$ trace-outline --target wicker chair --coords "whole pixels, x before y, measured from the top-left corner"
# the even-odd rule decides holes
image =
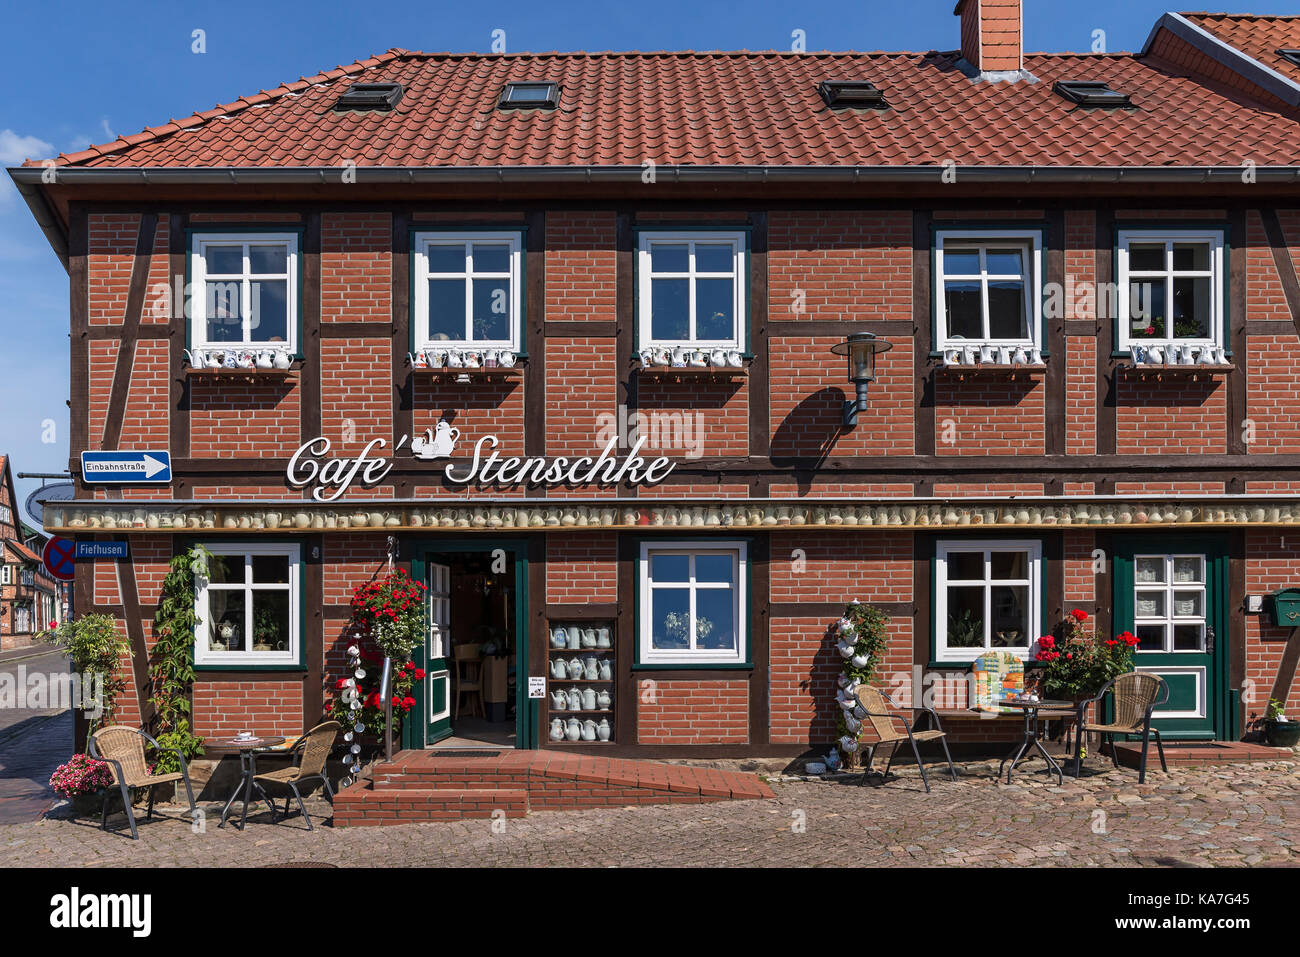
[[[927,792],[931,790],[918,747],[919,742],[938,740],[942,745],[953,781],[958,779],[946,742],[946,734],[942,729],[937,715],[932,709],[924,708],[914,709],[928,714],[935,727],[930,730],[914,731],[908,719],[897,709],[892,708],[886,704],[887,699],[878,689],[862,685],[856,693],[860,704],[852,711],[855,717],[869,721],[879,740],[869,746],[868,756],[861,784],[865,784],[871,772],[875,751],[881,745],[891,743],[892,747],[883,778],[886,779],[899,746],[905,741],[910,743]],[[894,723],[895,719],[903,721],[904,733],[899,733]]]
[[[1159,730],[1151,726],[1153,711],[1169,699],[1169,686],[1161,677],[1148,673],[1130,672],[1117,676],[1104,686],[1096,697],[1080,702],[1078,723],[1079,731],[1075,757],[1075,773],[1078,774],[1081,764],[1084,735],[1089,732],[1101,733],[1109,743],[1114,767],[1119,767],[1114,744],[1114,735],[1142,735],[1142,747],[1139,768],[1139,783],[1144,783],[1150,734],[1154,732],[1162,770],[1168,772]],[[1084,719],[1089,705],[1101,701],[1110,690],[1114,698],[1114,721],[1107,724],[1087,724]]]
[[[119,787],[132,838],[138,840],[138,833],[130,795],[131,788],[149,787],[147,820],[152,820],[154,801],[154,786],[179,780],[184,780],[191,816],[196,811],[196,805],[185,759],[180,750],[161,748],[156,740],[143,731],[124,726],[109,726],[99,730],[90,736],[87,749],[92,757],[105,761],[110,767],[114,783]],[[146,741],[159,754],[169,752],[177,755],[181,771],[163,774],[150,774],[145,754]],[[101,827],[106,831],[110,792],[105,790],[101,815]]]
[[[334,793],[325,772],[326,764],[341,726],[339,722],[331,720],[318,725],[302,736],[289,752],[293,755],[293,763],[283,769],[255,775],[254,782],[264,782],[287,786],[296,800],[309,830],[315,830],[303,803],[299,785],[309,780],[320,779],[332,805]],[[284,816],[288,817],[290,810],[290,796],[286,796]]]

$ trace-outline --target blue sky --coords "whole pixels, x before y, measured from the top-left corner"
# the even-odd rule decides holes
[[[792,5],[778,0],[714,3],[691,0],[656,0],[652,3],[585,2],[401,3],[330,2],[288,3],[277,0],[169,3],[101,3],[15,4],[7,10],[0,38],[0,62],[6,63],[14,92],[0,109],[0,166],[15,165],[28,156],[75,150],[265,88],[397,46],[426,51],[490,52],[494,30],[504,30],[507,51],[632,49],[790,49],[792,31],[803,30],[807,49],[906,50],[953,49],[959,44],[953,0]],[[3,387],[0,450],[10,454],[16,471],[56,471],[65,467],[68,454],[67,276],[6,176],[0,187],[0,378]],[[1167,5],[1159,0],[1025,0],[1026,48],[1047,51],[1088,51],[1096,29],[1105,30],[1108,51],[1137,50]],[[1257,14],[1295,13],[1295,0],[1252,0],[1243,8]],[[204,30],[206,53],[192,53],[194,30]],[[46,419],[55,420],[55,443],[41,441]],[[37,484],[19,482],[20,496]]]

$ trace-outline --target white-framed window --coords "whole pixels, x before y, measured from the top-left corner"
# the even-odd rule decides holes
[[[1206,560],[1203,554],[1150,554],[1134,556],[1134,633],[1139,640],[1136,653],[1202,652],[1206,650]]]
[[[639,568],[640,610],[637,659],[639,664],[742,664],[748,661],[746,573],[747,549],[745,542],[689,542],[646,542],[641,545]]]
[[[191,252],[192,291],[191,314],[191,346],[197,348],[246,347],[282,350],[297,354],[299,235],[288,232],[216,232],[193,234]]]
[[[13,583],[13,566],[9,564],[0,565],[0,584],[9,585]]]
[[[1041,542],[1030,540],[948,540],[937,544],[935,568],[936,582],[936,661],[970,661],[990,650],[1004,650],[1026,659],[1040,627],[1040,593],[1042,577]]]
[[[12,514],[9,506],[4,506],[0,505],[0,524],[11,524],[12,520]]]
[[[1117,304],[1120,317],[1118,350],[1127,351],[1135,345],[1224,345],[1224,232],[1220,230],[1125,230],[1118,233],[1118,257]]]
[[[15,603],[13,612],[14,628],[15,633],[28,633],[33,630],[32,623],[32,607],[30,602]]]
[[[967,344],[982,344],[1041,347],[1042,291],[1042,234],[1040,230],[938,230],[935,241],[937,339],[939,350]]]
[[[481,347],[521,351],[522,283],[522,234],[518,232],[487,231],[483,232],[420,232],[414,236],[414,340],[416,349],[447,347]]]
[[[746,322],[746,234],[742,231],[641,232],[638,251],[639,329],[638,350],[654,346],[744,349]]]
[[[233,543],[219,542],[206,544],[212,554],[208,578],[196,582],[195,609],[199,622],[195,630],[195,665],[295,665],[299,663],[300,545],[283,543]]]

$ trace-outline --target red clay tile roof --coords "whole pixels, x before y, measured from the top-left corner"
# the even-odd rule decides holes
[[[21,556],[32,562],[41,564],[42,560],[41,556],[37,554],[21,542],[15,539],[5,540],[5,544],[12,548]]]
[[[1300,49],[1300,16],[1266,16],[1199,13],[1185,13],[1184,18],[1293,81],[1300,82],[1300,66],[1277,54],[1277,49]]]
[[[1212,90],[1134,55],[1029,54],[1024,65],[1040,82],[976,83],[957,69],[957,53],[643,53],[480,55],[425,54],[396,50],[59,159],[79,167],[304,167],[345,165],[439,167],[510,166],[639,166],[649,159],[660,165],[749,166],[896,166],[956,164],[960,166],[1230,166],[1249,156],[1259,165],[1300,165],[1300,124],[1225,91]],[[827,79],[867,79],[885,90],[890,110],[839,113],[825,108],[816,85]],[[1135,111],[1081,110],[1054,93],[1053,82],[1062,79],[1102,80],[1133,97]],[[338,95],[356,80],[401,82],[407,91],[392,113],[333,112]],[[563,86],[557,111],[497,110],[499,90],[507,80],[554,80]]]

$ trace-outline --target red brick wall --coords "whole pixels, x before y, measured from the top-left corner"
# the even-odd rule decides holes
[[[563,536],[548,536],[546,540],[546,602],[553,604],[580,604],[617,601],[617,535],[608,532],[586,533],[574,533]]]
[[[546,225],[546,318],[552,321],[611,321],[615,319],[615,216],[611,211],[549,213]]]
[[[822,337],[777,337],[769,340],[770,370],[769,397],[772,453],[774,457],[817,456],[828,451],[847,456],[878,455],[910,455],[914,451],[913,412],[914,391],[912,339],[892,336],[893,350],[877,355],[877,381],[871,385],[868,409],[860,413],[856,429],[842,432],[843,401],[854,397],[854,387],[847,381],[845,359],[830,354],[830,346],[841,340]]]
[[[254,381],[197,378],[191,383],[190,438],[191,455],[198,458],[289,456],[300,446],[300,390],[297,385],[280,380]]]
[[[912,216],[909,210],[875,212],[773,211],[769,217],[769,251],[768,255],[769,315],[772,320],[810,320],[845,319],[862,320],[870,332],[870,320],[910,318],[912,311]]]
[[[386,213],[324,213],[321,218],[321,286],[320,299],[321,321],[325,323],[339,321],[389,321],[391,317],[391,217]]]
[[[1045,449],[1044,406],[1046,387],[1041,378],[1024,375],[1012,376],[982,374],[961,376],[940,369],[935,376],[936,453],[940,455],[1042,455]]]
[[[642,682],[638,690],[637,738],[640,744],[692,744],[696,745],[745,743],[748,739],[748,684],[744,678],[727,680],[656,680],[651,688]]]
[[[303,732],[303,682],[297,678],[287,679],[251,676],[246,679],[235,681],[209,681],[200,676],[193,688],[194,731],[202,737],[225,737],[247,730],[258,734],[296,736]]]
[[[802,531],[774,531],[770,537],[770,566],[771,598],[772,602],[848,602],[854,598],[866,602],[909,601],[912,597],[912,542],[910,533],[874,533],[864,536]]]
[[[357,454],[371,438],[392,437],[393,382],[391,340],[383,338],[352,339],[348,338],[328,338],[321,341],[321,404],[323,433],[333,444],[331,455]]]
[[[1226,386],[1222,377],[1182,376],[1159,379],[1143,374],[1116,372],[1117,412],[1116,450],[1118,454],[1157,454],[1222,453],[1226,451]]]
[[[601,430],[601,415],[616,416],[618,397],[616,361],[610,339],[551,337],[546,340],[546,418],[547,422],[546,453],[552,455],[593,455],[599,453],[603,443],[598,444],[597,437]]]
[[[1272,624],[1272,613],[1267,603],[1263,614],[1245,614],[1246,656],[1246,686],[1243,690],[1248,731],[1253,723],[1262,718],[1271,696],[1284,700],[1290,717],[1295,718],[1300,708],[1300,684],[1293,669],[1284,675],[1279,691],[1274,690],[1286,651],[1293,640],[1293,630]],[[1246,551],[1245,586],[1247,595],[1264,595],[1300,581],[1300,558],[1296,558],[1300,534],[1288,530],[1250,529],[1246,531]]]
[[[1300,336],[1293,335],[1247,336],[1247,415],[1250,427],[1243,435],[1248,441],[1247,450],[1255,454],[1292,453],[1300,444],[1300,417],[1297,413],[1296,398],[1300,393],[1300,373],[1297,369],[1295,359],[1300,352]]]
[[[1064,599],[1067,603],[1074,602],[1091,603],[1096,600],[1096,576],[1093,569],[1093,551],[1095,547],[1095,536],[1093,532],[1068,531],[1063,534],[1064,588]]]

